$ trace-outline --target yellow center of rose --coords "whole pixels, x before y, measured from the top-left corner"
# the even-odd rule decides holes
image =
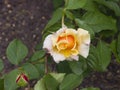
[[[78,54],[78,50],[76,48],[76,43],[75,36],[71,34],[69,35],[68,33],[68,35],[64,33],[62,34],[58,37],[56,44],[56,47],[57,51],[67,57],[69,57],[71,55],[77,55]]]
[[[66,49],[70,49],[74,47],[75,42],[74,41],[74,37],[72,35],[68,35],[68,36],[59,37],[57,42],[58,44],[58,48],[59,50]]]

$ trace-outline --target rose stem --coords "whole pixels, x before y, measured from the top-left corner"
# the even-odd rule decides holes
[[[49,73],[48,72],[48,65],[47,56],[46,54],[45,61],[45,74]]]

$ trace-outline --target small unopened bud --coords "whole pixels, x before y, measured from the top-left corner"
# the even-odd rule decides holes
[[[16,82],[19,86],[23,87],[27,85],[29,80],[27,75],[23,73],[21,73],[17,76],[16,81]]]

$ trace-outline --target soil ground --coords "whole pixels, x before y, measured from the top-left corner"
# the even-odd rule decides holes
[[[8,61],[6,57],[6,51],[5,51],[8,45],[13,39],[17,38],[23,41],[26,46],[28,46],[29,50],[29,56],[31,55],[34,50],[35,46],[41,41],[41,32],[44,28],[46,24],[50,18],[52,13],[52,4],[50,0],[6,0],[2,1],[0,0],[0,59],[1,57],[4,61],[5,65],[5,72],[8,72],[10,67],[11,69],[12,67],[12,66]]]
[[[5,1],[0,0],[0,57],[4,62],[5,67],[4,72],[9,72],[14,66],[10,64],[6,57],[6,53],[5,51],[10,41],[11,41],[16,38],[18,38],[21,40],[28,46],[29,50],[29,55],[31,55],[34,50],[35,46],[41,41],[41,32],[45,26],[48,21],[51,17],[53,11],[53,7],[52,2],[51,0],[3,0]],[[114,61],[112,61],[112,62],[108,68],[109,69],[105,72],[101,73],[96,72],[92,73],[89,77],[85,78],[85,79],[80,87],[82,88],[83,87],[93,86],[101,88],[101,90],[120,90],[120,65],[119,65]]]

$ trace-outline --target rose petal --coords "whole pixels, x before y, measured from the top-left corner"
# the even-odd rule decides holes
[[[67,28],[65,27],[61,28],[55,33],[59,35],[60,34],[64,32]]]
[[[72,51],[71,49],[71,54],[75,56],[78,55],[79,51],[78,53],[78,50],[74,49]]]
[[[80,39],[79,42],[79,54],[85,58],[87,58],[89,51],[90,37],[90,36],[89,32],[83,29],[79,28],[78,31],[78,38]]]
[[[67,28],[66,31],[67,34],[74,34],[72,33],[76,34],[78,32],[76,30],[71,28]]]
[[[61,62],[59,61],[64,61],[66,58],[61,54],[54,52],[50,52],[53,57],[54,61],[57,63]]]
[[[83,29],[79,28],[78,29],[78,34],[81,39],[81,42],[86,44],[90,44],[90,36],[89,32]]]
[[[79,60],[79,56],[78,55],[76,56],[72,55],[74,56],[71,56],[71,58],[77,61]]]
[[[89,53],[89,45],[85,44],[81,44],[79,48],[79,54],[85,58],[87,58],[87,57]]]
[[[52,50],[52,38],[51,40],[52,36],[51,34],[47,36],[44,41],[43,45],[43,49],[47,49],[48,51]]]

